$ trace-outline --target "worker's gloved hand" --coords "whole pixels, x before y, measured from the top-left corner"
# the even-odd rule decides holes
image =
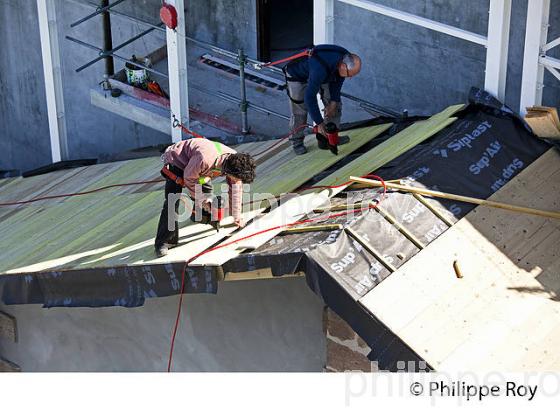
[[[322,124],[317,125],[318,130],[318,134],[322,134],[324,136],[328,135],[327,134],[327,132],[325,126],[326,125],[325,122],[320,123]]]
[[[211,198],[206,198],[202,204],[202,207],[203,211],[210,212],[211,212],[212,203],[212,199]]]

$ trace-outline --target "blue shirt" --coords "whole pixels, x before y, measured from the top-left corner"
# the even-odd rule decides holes
[[[286,66],[286,70],[290,78],[303,82],[307,82],[307,87],[304,98],[305,105],[313,121],[317,124],[321,124],[323,120],[318,104],[316,96],[320,89],[321,85],[328,83],[331,101],[340,102],[340,94],[344,79],[338,73],[338,64],[342,59],[345,54],[349,54],[348,50],[339,46],[326,44],[315,46],[311,57],[299,59],[292,62]],[[324,65],[320,60],[324,60]]]

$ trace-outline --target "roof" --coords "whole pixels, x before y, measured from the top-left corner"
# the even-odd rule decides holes
[[[537,371],[558,370],[560,366],[560,355],[557,348],[560,337],[560,260],[559,256],[560,220],[510,212],[493,208],[477,207],[406,264],[358,301],[377,318],[377,319],[437,371]],[[560,207],[560,155],[556,149],[551,149],[489,199],[530,207],[554,210]],[[456,260],[464,278],[457,279],[453,266]]]
[[[433,369],[495,368],[517,370],[557,365],[552,346],[558,342],[557,273],[556,253],[559,231],[557,221],[442,201],[429,200],[398,193],[389,193],[377,211],[370,210],[345,221],[342,230],[275,237],[281,229],[242,239],[264,229],[300,219],[328,197],[340,204],[347,199],[335,197],[348,187],[315,189],[288,199],[269,212],[259,206],[245,209],[245,218],[254,222],[235,233],[231,224],[217,233],[207,226],[182,222],[180,234],[181,245],[163,259],[154,259],[153,240],[163,198],[161,182],[102,190],[94,194],[35,202],[27,206],[0,207],[0,252],[0,280],[4,281],[4,303],[42,303],[46,306],[140,306],[146,298],[178,294],[185,261],[216,244],[232,244],[191,261],[186,268],[186,293],[215,293],[219,279],[240,280],[305,273],[309,286],[366,340],[381,368],[394,369],[398,360],[425,360]],[[304,158],[296,157],[287,143],[251,143],[239,147],[240,151],[257,153],[258,177],[253,186],[253,192],[277,194],[293,191],[305,184],[333,186],[374,170],[385,179],[407,177],[412,183],[446,191],[547,209],[557,209],[559,191],[554,180],[560,171],[558,154],[532,136],[517,119],[494,110],[479,107],[458,105],[392,133],[390,123],[362,126],[348,131],[352,143],[342,146],[339,157],[318,149],[308,140],[309,154]],[[0,202],[91,190],[111,184],[157,178],[161,164],[156,157],[65,170],[35,177],[0,180]],[[373,190],[350,190],[345,195],[361,201],[372,199]],[[456,259],[465,277],[457,280],[452,267]],[[533,324],[540,333],[529,339],[522,337]],[[511,358],[507,360],[500,346],[511,346]]]
[[[254,206],[245,209],[244,217],[248,222],[258,216],[256,222],[235,233],[235,228],[228,219],[218,234],[207,226],[186,221],[180,225],[180,246],[171,250],[165,258],[155,259],[152,244],[162,203],[162,183],[106,189],[89,195],[60,198],[17,206],[1,207],[0,212],[0,229],[5,233],[0,239],[3,257],[0,263],[0,277],[11,284],[10,290],[4,290],[4,299],[11,303],[43,303],[47,306],[87,305],[92,306],[122,304],[129,306],[141,305],[146,297],[163,296],[179,292],[177,282],[185,268],[185,262],[202,251],[224,241],[232,233],[229,243],[282,223],[295,222],[303,217],[302,209],[309,208],[317,198],[324,200],[342,191],[344,187],[307,193],[291,199],[268,214]],[[347,181],[354,172],[368,173],[372,165],[360,159],[360,155],[342,167],[345,157],[361,149],[367,151],[367,147],[391,127],[390,123],[355,128],[347,132],[352,140],[340,148],[338,157],[318,149],[312,135],[307,137],[309,152],[304,159],[295,155],[287,141],[277,145],[273,141],[240,145],[239,150],[256,154],[258,179],[252,184],[252,192],[276,195],[293,191],[315,176],[331,169],[341,168],[318,181],[318,185],[332,185]],[[158,157],[96,165],[27,178],[14,178],[3,181],[0,202],[5,202],[93,190],[113,184],[151,180],[159,176],[160,162]],[[256,249],[278,234],[281,230],[273,230],[213,252],[210,258],[196,259],[189,264],[186,292],[216,292],[218,279],[223,278],[223,264],[248,249]],[[404,150],[409,145],[411,136],[420,141],[428,138],[455,120],[452,116],[465,106],[455,105],[427,120],[419,121],[390,138]],[[380,145],[383,152],[393,149],[392,145],[386,148],[383,141]],[[222,181],[217,180],[214,184],[218,191]],[[68,296],[68,286],[74,290],[73,295]],[[86,281],[89,287],[81,286]]]
[[[153,250],[153,241],[163,200],[163,183],[112,188],[89,195],[42,201],[20,206],[0,208],[0,228],[4,234],[0,240],[0,247],[3,256],[0,262],[0,274],[10,274],[87,269],[103,269],[120,266],[146,266],[185,261],[229,235],[234,229],[230,221],[224,221],[226,228],[217,233],[209,225],[195,224],[188,219],[180,225],[180,244],[185,245],[171,250],[167,257],[156,259]],[[2,181],[0,196],[0,202],[21,201],[39,197],[94,190],[108,185],[137,181],[150,181],[160,178],[159,171],[162,165],[160,159],[151,157],[66,170],[29,178],[15,178]],[[275,142],[253,143],[239,146],[237,150],[251,153],[266,152],[256,158],[258,163],[257,173],[260,177],[252,185],[252,192],[276,195],[294,190],[312,176],[322,171],[388,129],[391,123],[351,131],[352,141],[342,147],[339,157],[318,149],[308,141],[310,151],[305,161],[300,161],[286,142],[270,152],[267,148]],[[244,219],[249,220],[262,211],[245,208]],[[224,179],[219,179],[213,184],[218,192]]]

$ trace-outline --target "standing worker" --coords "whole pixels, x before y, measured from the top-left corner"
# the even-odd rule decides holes
[[[225,176],[229,187],[229,208],[234,219],[234,223],[239,227],[243,227],[245,223],[241,217],[242,205],[243,184],[254,182],[256,164],[250,154],[240,153],[220,143],[202,138],[194,138],[182,141],[168,147],[162,157],[164,164],[162,174],[166,179],[164,204],[160,216],[155,243],[155,249],[158,257],[166,256],[169,248],[177,245],[179,237],[178,221],[179,201],[174,201],[175,208],[174,213],[168,209],[169,203],[169,195],[181,193],[183,187],[187,188],[188,193],[194,204],[191,220],[198,222],[210,223],[212,186],[210,179],[220,176]],[[169,215],[174,215],[174,229],[169,229]],[[201,220],[195,220],[195,215],[203,215]]]
[[[361,60],[359,56],[351,53],[343,47],[332,45],[318,45],[311,49],[307,55],[292,61],[284,67],[287,84],[287,90],[290,101],[290,110],[291,114],[290,125],[292,132],[307,123],[308,112],[318,128],[317,138],[321,149],[328,149],[327,144],[321,141],[326,141],[327,131],[324,126],[328,123],[334,123],[336,127],[340,126],[341,112],[341,89],[345,79],[357,75],[361,69]],[[300,129],[290,137],[296,155],[304,155],[307,151],[304,145],[304,130]],[[325,119],[321,114],[317,100],[319,92],[325,107]],[[341,140],[339,144],[348,142],[347,136],[345,141]]]

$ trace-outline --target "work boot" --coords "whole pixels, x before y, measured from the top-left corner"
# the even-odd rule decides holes
[[[159,258],[166,256],[168,254],[169,246],[168,244],[162,244],[164,245],[156,246],[155,249],[156,257]]]
[[[307,153],[307,150],[304,145],[296,145],[298,146],[293,146],[293,149],[296,155],[303,155]]]

